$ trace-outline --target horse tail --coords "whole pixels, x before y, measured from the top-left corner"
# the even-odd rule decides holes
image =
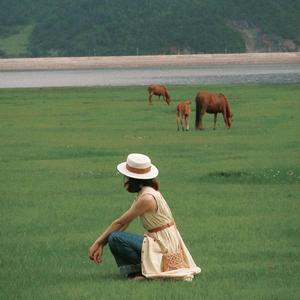
[[[196,130],[199,126],[200,118],[200,110],[201,112],[200,105],[200,97],[199,99],[198,94],[195,99],[196,109],[195,125]]]

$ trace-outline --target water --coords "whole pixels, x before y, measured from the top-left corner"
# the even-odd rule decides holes
[[[0,71],[0,88],[48,87],[88,86],[117,86],[140,85],[146,85],[154,83],[169,84],[212,84],[235,83],[300,83],[300,63],[292,64],[239,65],[208,65],[186,66],[167,67],[155,68],[126,68],[63,70],[23,71]]]

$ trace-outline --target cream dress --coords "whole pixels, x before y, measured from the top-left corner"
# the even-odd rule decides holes
[[[201,270],[195,263],[184,243],[175,225],[154,233],[145,233],[142,248],[141,260],[142,268],[142,274],[148,278],[166,278],[184,280],[189,281],[193,279],[194,275],[200,273]],[[151,194],[156,201],[158,209],[156,212],[152,212],[146,213],[140,217],[141,222],[146,230],[150,230],[174,221],[169,207],[161,193],[150,187],[144,187],[139,193],[137,199],[138,199],[145,194]],[[175,270],[163,272],[162,269],[161,264],[163,252],[162,247],[166,248],[169,253],[177,252],[179,247],[181,247],[183,253],[183,257],[187,266],[186,268],[182,268]]]

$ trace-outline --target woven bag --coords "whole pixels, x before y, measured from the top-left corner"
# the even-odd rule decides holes
[[[178,247],[178,251],[173,253],[169,253],[168,249],[164,246],[162,242],[154,236],[153,235],[152,233],[148,232],[146,235],[152,238],[157,242],[161,249],[163,254],[162,256],[161,267],[163,272],[180,269],[181,268],[187,268],[188,266],[184,259],[182,250],[180,246]],[[176,231],[177,233],[177,228]]]
[[[174,270],[187,267],[183,257],[183,254],[181,249],[179,249],[178,252],[172,253],[167,253],[163,254],[162,259],[162,268],[163,272]]]

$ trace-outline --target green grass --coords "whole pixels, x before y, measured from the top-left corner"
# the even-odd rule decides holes
[[[27,25],[19,28],[19,30],[14,34],[7,37],[0,38],[0,50],[4,51],[6,57],[22,57],[27,54],[27,52],[28,40],[33,29],[33,25]]]
[[[146,87],[65,88],[59,89],[0,89],[0,166],[1,200],[0,295],[0,299],[297,299],[300,293],[299,208],[300,190],[299,139],[300,85],[211,85],[200,88],[222,92],[228,96],[234,116],[233,129],[226,130],[220,115],[216,130],[212,131],[212,115],[206,115],[204,121],[205,131],[176,132],[175,105],[177,101],[189,97],[193,100],[199,86],[169,86],[170,92],[174,99],[170,107],[153,98],[153,106],[147,105]],[[119,277],[114,261],[106,248],[103,265],[95,266],[88,260],[87,250],[98,234],[116,217],[131,204],[133,196],[122,189],[122,176],[116,174],[116,165],[125,159],[129,152],[147,153],[160,170],[159,180],[162,192],[172,208],[179,228],[192,255],[203,272],[190,283],[166,281],[132,282]],[[136,220],[128,230],[139,233],[144,232]],[[191,128],[193,128],[195,107],[192,100]]]

